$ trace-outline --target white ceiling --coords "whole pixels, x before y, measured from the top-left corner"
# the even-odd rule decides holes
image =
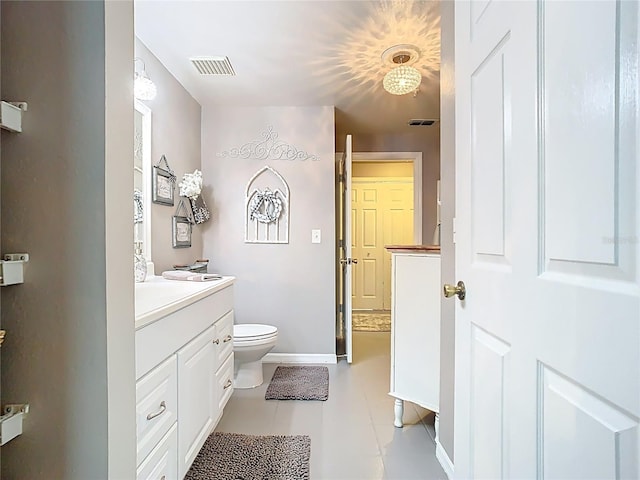
[[[407,127],[409,118],[439,118],[439,66],[440,50],[439,5],[437,1],[364,1],[317,1],[313,0],[271,1],[229,1],[137,0],[135,4],[135,27],[137,36],[184,86],[203,107],[220,105],[257,106],[335,105],[338,132],[374,134],[411,132],[425,127]],[[382,78],[393,67],[383,62],[380,55],[388,48],[403,43],[414,44],[421,50],[421,57],[415,65],[424,76],[418,95],[394,96],[382,90]],[[228,56],[237,76],[200,76],[188,59],[196,56]]]

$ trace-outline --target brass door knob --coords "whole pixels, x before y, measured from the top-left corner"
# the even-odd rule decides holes
[[[445,284],[443,289],[444,295],[447,298],[457,295],[460,300],[464,300],[466,295],[466,290],[464,282],[460,281],[454,286],[449,284]]]

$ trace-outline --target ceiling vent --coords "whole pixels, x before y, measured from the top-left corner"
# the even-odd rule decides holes
[[[409,126],[431,126],[435,124],[438,120],[436,119],[411,119],[407,122]]]
[[[218,75],[235,76],[236,74],[227,56],[221,56],[219,57],[204,57],[190,58],[190,61],[201,75]]]

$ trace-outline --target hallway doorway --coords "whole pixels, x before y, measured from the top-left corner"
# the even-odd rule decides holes
[[[392,154],[378,154],[356,153],[353,159],[351,183],[351,229],[352,255],[354,259],[352,279],[352,332],[391,332],[391,254],[385,249],[385,245],[398,244],[410,245],[416,242],[416,213],[414,208],[421,191],[415,192],[415,170],[419,172],[418,182],[421,186],[421,162],[407,156],[401,158]]]
[[[352,345],[354,284],[359,291],[359,298],[369,301],[369,305],[358,305],[360,309],[378,313],[390,313],[385,307],[384,284],[385,258],[387,264],[389,292],[387,296],[387,308],[390,309],[390,257],[384,249],[385,244],[393,243],[422,244],[422,152],[352,152],[352,135],[346,135],[344,152],[336,152],[336,355],[351,364],[354,358]],[[366,177],[360,176],[362,182],[376,181],[384,185],[375,187],[376,192],[373,198],[382,197],[396,199],[405,206],[398,209],[396,217],[407,216],[412,217],[412,221],[405,221],[405,225],[412,225],[408,235],[404,233],[402,239],[394,238],[394,233],[407,230],[399,227],[394,228],[393,213],[388,216],[386,239],[384,231],[384,222],[371,212],[362,214],[376,219],[368,230],[370,237],[366,243],[362,241],[366,227],[361,229],[360,241],[356,240],[355,234],[359,221],[353,221],[353,166],[361,163],[371,163]],[[362,257],[364,266],[374,273],[373,281],[363,273],[354,281],[353,277],[365,269],[357,269],[359,260],[353,253],[354,247]],[[384,180],[394,183],[405,183],[398,192],[385,193]],[[404,173],[384,171],[384,164],[406,164]],[[372,246],[378,254],[373,262],[373,251],[366,251],[359,247],[364,244]],[[359,197],[365,198],[364,192]],[[368,208],[362,207],[363,212]]]

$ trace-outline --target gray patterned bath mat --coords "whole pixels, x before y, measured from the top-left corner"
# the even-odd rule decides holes
[[[230,433],[214,432],[207,439],[186,475],[184,480],[309,480],[310,436],[255,436]]]
[[[265,396],[265,400],[320,400],[324,401],[328,399],[329,381],[329,372],[327,367],[319,366],[278,366],[267,389]]]

